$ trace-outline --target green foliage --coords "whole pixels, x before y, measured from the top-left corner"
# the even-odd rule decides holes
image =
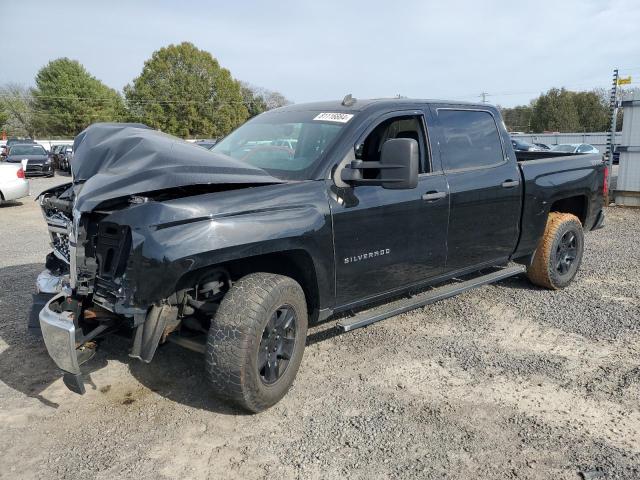
[[[30,89],[21,85],[14,83],[7,83],[0,90],[0,106],[5,113],[7,118],[3,124],[4,129],[11,135],[34,137],[33,112],[33,100]]]
[[[511,131],[520,131],[527,132],[531,129],[530,125],[533,109],[531,106],[517,106],[513,108],[500,108],[504,121],[510,132]]]
[[[606,96],[602,91],[596,90],[588,92],[574,92],[563,89],[554,88],[541,95],[528,106],[520,106],[502,109],[503,118],[510,131],[541,132],[547,131],[568,132],[600,132],[609,130],[609,112]]]
[[[123,119],[125,113],[123,100],[119,94],[88,73],[86,69],[78,62],[67,58],[61,58],[50,62],[38,72],[35,79],[36,87],[32,90],[33,100],[33,124],[38,134],[43,135],[70,137],[75,135],[92,123],[103,121],[117,121]]]
[[[240,82],[244,103],[249,112],[249,117],[251,118],[265,111],[284,106],[291,103],[284,95],[279,92],[270,90],[252,85],[246,82]]]
[[[262,113],[267,110],[267,106],[262,96],[261,96],[255,92],[255,88],[249,84],[245,82],[240,82],[241,90],[242,95],[244,104],[248,111],[249,118],[251,118]]]
[[[126,86],[124,92],[130,111],[131,118],[168,133],[183,137],[218,137],[226,134],[246,120],[249,113],[243,102],[243,93],[240,83],[233,79],[229,71],[220,67],[219,63],[207,52],[196,48],[193,44],[185,42],[178,45],[170,45],[155,52],[145,64],[139,77],[135,78],[132,84]],[[259,111],[260,105],[254,107]]]
[[[0,103],[0,129],[4,128],[6,123],[9,119],[9,115],[5,108],[4,103]]]
[[[581,131],[579,114],[576,106],[573,100],[574,93],[570,92],[565,89],[558,89],[554,88],[539,97],[535,103],[533,110],[531,121],[531,127],[533,131],[538,132],[547,131],[570,132]]]

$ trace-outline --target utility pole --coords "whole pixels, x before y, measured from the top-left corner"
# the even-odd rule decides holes
[[[609,107],[610,111],[610,130],[607,136],[607,140],[606,159],[609,170],[609,174],[607,180],[608,185],[607,186],[609,189],[611,181],[611,171],[613,163],[613,154],[614,150],[617,119],[618,104],[617,103],[617,93],[619,77],[618,69],[616,68],[613,72],[613,76]]]
[[[481,92],[480,96],[482,97],[482,103],[487,103],[486,100],[486,98],[489,94],[486,92]]]

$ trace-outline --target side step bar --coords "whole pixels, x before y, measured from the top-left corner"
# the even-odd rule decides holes
[[[450,284],[420,293],[410,298],[398,300],[378,307],[361,312],[352,317],[340,320],[337,324],[337,328],[345,332],[360,328],[385,319],[456,295],[469,290],[514,276],[525,272],[526,266],[518,265],[505,268],[461,282]]]

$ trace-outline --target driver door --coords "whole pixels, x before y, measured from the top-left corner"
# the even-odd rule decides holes
[[[374,297],[402,290],[411,285],[422,283],[442,273],[446,262],[446,245],[449,204],[447,182],[439,166],[435,164],[430,153],[425,117],[422,111],[397,112],[383,117],[369,129],[355,145],[356,158],[368,161],[378,161],[382,146],[386,140],[393,138],[412,138],[418,141],[421,160],[421,169],[417,189],[396,190],[366,185],[342,188],[329,181],[329,200],[333,221],[336,274],[336,306],[354,305]]]

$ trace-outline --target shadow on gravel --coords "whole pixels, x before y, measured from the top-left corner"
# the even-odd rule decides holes
[[[10,387],[53,408],[60,406],[44,398],[41,393],[61,377],[61,372],[49,357],[39,331],[27,328],[32,309],[39,310],[40,305],[34,304],[35,279],[42,270],[43,264],[38,263],[0,268],[0,339],[8,345],[0,354],[0,380]],[[204,358],[200,355],[170,344],[162,345],[158,350],[152,363],[146,364],[128,357],[131,340],[112,334],[102,341],[95,356],[83,366],[87,389],[100,390],[109,386],[95,383],[90,374],[105,367],[109,360],[116,360],[127,365],[134,378],[150,390],[170,400],[203,410],[232,415],[244,414],[216,399],[204,372]],[[122,382],[122,378],[116,378],[113,383]]]
[[[8,345],[0,354],[0,380],[12,388],[40,401],[46,405],[57,409],[58,405],[43,398],[41,394],[48,386],[60,377],[59,371],[49,357],[38,331],[27,330],[27,326],[33,303],[34,283],[37,276],[43,268],[42,264],[30,264],[7,267],[0,269],[0,339]]]
[[[11,201],[0,201],[0,208],[4,208],[17,207],[21,206],[24,204],[22,202],[14,200],[9,200]]]
[[[537,291],[546,290],[531,283],[528,279],[525,274],[521,274],[516,276],[505,279],[495,283],[493,285],[506,288],[521,290]]]

